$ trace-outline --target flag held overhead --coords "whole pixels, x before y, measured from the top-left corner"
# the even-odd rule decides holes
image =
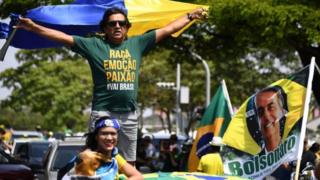
[[[132,23],[132,27],[128,33],[129,36],[138,35],[146,32],[150,30],[159,28],[165,26],[173,20],[181,16],[182,16],[200,6],[199,5],[187,3],[178,2],[163,0],[151,0],[147,1],[143,0],[76,0],[75,2],[66,5],[44,6],[29,10],[26,15],[26,17],[31,19],[36,23],[52,29],[56,29],[71,35],[76,35],[85,36],[99,31],[99,23],[106,9],[113,7],[116,7],[127,11],[129,19]],[[31,49],[55,47],[60,47],[62,44],[50,41],[31,32],[19,29],[13,39],[10,45],[17,48],[27,49]],[[179,31],[176,35],[180,34],[183,31]],[[207,9],[207,6],[202,6]]]
[[[9,29],[9,25],[5,23],[1,23],[0,21],[0,39],[6,39],[8,37]]]
[[[6,54],[7,50],[9,47],[17,31],[17,29],[13,29],[9,36],[5,31],[10,29],[11,28],[7,25],[3,23],[0,30],[1,31],[3,32],[3,38],[5,38],[7,39],[3,46],[1,47],[0,52],[0,61],[3,61]],[[19,23],[18,16],[14,14],[12,14],[11,17],[11,21],[10,23],[11,27]]]

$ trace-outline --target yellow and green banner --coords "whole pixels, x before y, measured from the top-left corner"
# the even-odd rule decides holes
[[[190,153],[188,163],[188,170],[191,172],[196,171],[201,156],[207,153],[208,148],[209,144],[213,137],[222,137],[231,119],[231,114],[228,107],[228,97],[225,95],[223,85],[220,85],[206,110],[202,119],[201,120],[199,125],[197,129],[197,134]]]
[[[201,7],[205,9],[209,8],[208,6],[196,4],[180,2],[167,0],[124,0],[125,5],[128,10],[128,17],[132,25],[128,33],[129,36],[138,35],[146,32],[146,31],[163,27],[178,18],[185,15],[195,9]],[[180,31],[174,34],[173,36],[176,37],[179,35],[193,23],[193,22],[187,26]]]
[[[244,178],[232,176],[220,176],[210,175],[205,173],[193,172],[194,173],[186,172],[174,172],[170,173],[159,172],[157,173],[144,174],[143,176],[144,180],[245,180]]]
[[[237,113],[233,117],[223,137],[223,141],[227,146],[223,148],[222,155],[225,173],[248,178],[261,179],[275,171],[281,164],[297,159],[299,146],[301,127],[304,111],[309,73],[309,66],[287,78],[278,80],[267,87],[259,91],[247,99],[242,105]]]

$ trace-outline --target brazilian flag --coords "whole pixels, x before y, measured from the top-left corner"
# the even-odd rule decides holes
[[[197,130],[197,134],[190,153],[188,163],[188,170],[191,172],[196,171],[199,162],[199,158],[203,155],[207,153],[208,148],[209,144],[208,143],[212,140],[213,136],[218,137],[222,137],[231,119],[231,114],[228,108],[228,104],[226,96],[223,90],[223,85],[220,85],[216,93],[212,99],[211,102],[207,108]]]
[[[229,146],[230,146],[253,155],[258,154],[261,150],[261,132],[256,130],[259,130],[258,113],[255,107],[255,99],[256,93],[245,101],[241,106],[238,112],[234,116],[230,124],[223,137],[223,142]],[[286,117],[285,121],[280,122],[282,127],[282,140],[285,140],[291,130],[298,121],[302,119],[304,106],[306,95],[307,81],[308,83],[309,66],[285,79],[281,79],[271,84],[268,88],[273,88],[278,90],[281,95],[283,99],[283,108],[287,111],[285,115]]]
[[[175,172],[169,173],[160,172],[156,173],[144,174],[143,177],[144,180],[247,180],[244,178],[232,176],[219,176],[211,175],[203,173],[195,172],[192,173],[188,172]]]
[[[132,24],[132,26],[128,32],[128,37],[142,34],[150,30],[157,29],[165,26],[169,23],[178,18],[184,16],[189,12],[197,8],[202,7],[208,10],[209,6],[166,0],[76,0],[70,4],[58,5],[43,6],[28,10],[25,17],[29,18],[41,25],[61,31],[71,35],[76,35],[85,36],[96,32],[100,32],[99,23],[102,18],[105,11],[113,6],[123,10],[128,13],[129,20]],[[60,47],[62,44],[51,41],[36,34],[28,31],[18,30],[14,36],[10,45],[17,48],[30,49]],[[6,39],[9,35],[11,30],[17,19],[17,16],[12,16],[13,19],[11,20],[10,25],[4,23],[0,23],[0,38]],[[172,36],[176,37],[179,36],[182,32],[195,22],[194,21]]]
[[[287,78],[281,79],[273,83],[269,86],[257,92],[247,99],[241,106],[238,111],[233,117],[228,127],[223,136],[223,143],[227,145],[221,153],[224,164],[224,169],[225,173],[253,179],[261,179],[274,171],[282,164],[297,159],[299,146],[301,127],[307,91],[307,87],[309,75],[309,65],[301,70],[295,73]]]

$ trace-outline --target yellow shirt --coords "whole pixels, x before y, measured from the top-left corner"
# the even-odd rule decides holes
[[[210,154],[203,155],[200,160],[197,170],[201,172],[208,173],[206,174],[219,175],[223,175],[224,173],[223,169],[223,165],[222,160],[219,153],[208,153]]]
[[[7,143],[9,143],[11,139],[12,133],[8,130],[6,130],[6,133],[4,135],[4,141]]]
[[[116,160],[120,171],[121,169],[122,171],[123,166],[127,163],[125,159],[119,154],[118,153],[115,157]]]

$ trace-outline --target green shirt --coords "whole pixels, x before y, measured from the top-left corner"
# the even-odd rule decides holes
[[[94,84],[93,91],[92,110],[118,112],[127,112],[134,111],[137,105],[136,101],[137,97],[139,69],[141,63],[142,55],[150,50],[155,44],[155,30],[142,35],[129,38],[119,45],[115,45],[107,42],[101,37],[85,37],[73,36],[74,40],[74,44],[72,48],[74,52],[78,53],[88,60],[91,70]]]

